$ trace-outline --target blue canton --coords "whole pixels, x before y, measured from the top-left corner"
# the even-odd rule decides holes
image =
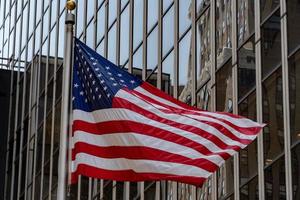
[[[74,53],[73,81],[73,109],[78,109],[90,112],[95,110],[107,108],[112,108],[112,100],[115,95],[120,89],[124,88],[133,89],[140,85],[143,82],[138,78],[117,66],[112,63],[87,46],[79,40],[75,38]]]

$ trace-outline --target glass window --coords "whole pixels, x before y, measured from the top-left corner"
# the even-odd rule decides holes
[[[174,78],[174,51],[172,51],[165,59],[162,64],[162,72],[163,70],[162,77],[162,90],[169,94],[169,95],[173,96]]]
[[[283,121],[282,85],[281,68],[277,69],[270,77],[263,82],[262,87],[263,112],[263,122],[267,124],[263,129],[264,145],[265,164],[269,164],[271,162],[283,151],[284,147]]]
[[[286,194],[285,175],[285,163],[284,156],[283,156],[266,169],[264,173],[265,177],[265,197],[267,200],[280,199],[286,199]]]
[[[120,64],[122,65],[125,63],[129,56],[129,19],[129,7],[128,5],[122,13],[121,16],[120,33]]]
[[[157,25],[156,27],[151,33],[148,37],[147,40],[147,69],[154,69],[156,67],[158,60],[157,54],[158,44],[158,30]],[[150,58],[152,59],[149,59]]]
[[[210,77],[211,69],[211,62],[210,31],[210,10],[208,9],[201,17],[197,22],[196,27],[196,52],[197,66],[196,70],[197,84],[197,88],[202,86]]]
[[[77,7],[76,5],[77,10],[77,14],[76,23],[77,32],[76,33],[77,37],[79,37],[83,31],[84,17],[82,17],[84,14],[84,2],[86,1],[77,1]]]
[[[49,30],[49,10],[48,8],[45,14],[44,13],[43,22],[43,35],[42,40],[43,42],[48,34]]]
[[[196,8],[197,12],[196,10],[197,13],[197,16],[199,16],[206,7],[209,6],[210,2],[210,0],[197,0],[196,4],[197,3]]]
[[[293,148],[291,154],[292,152],[291,158],[292,156],[292,181],[293,195],[293,199],[300,199],[300,164],[300,144],[297,145],[297,146]]]
[[[279,7],[279,0],[260,0],[260,4],[261,16],[261,21],[262,21],[273,11],[274,11],[275,7],[276,9],[278,5]]]
[[[95,7],[94,9],[95,5],[94,4],[95,0],[88,0],[87,3],[87,23],[89,22],[94,15],[94,11]]]
[[[37,1],[36,10],[36,25],[38,23],[41,17],[41,11],[44,9],[40,6],[42,5],[42,1],[37,0],[36,3]]]
[[[148,27],[147,25],[148,33],[154,25],[156,22],[157,24],[158,16],[158,5],[159,1],[157,0],[152,0],[148,1]]]
[[[237,30],[238,44],[239,46],[243,43],[242,42],[246,40],[254,30],[254,1],[252,0],[240,0],[238,1],[237,2],[238,6],[237,21],[237,26],[238,24]]]
[[[58,40],[59,38],[58,43],[58,57],[63,58],[64,48],[62,48],[64,45],[64,32],[65,34],[64,27],[65,23],[64,14],[59,18],[59,34],[58,38],[59,36]]]
[[[217,179],[218,195],[218,199],[225,199],[224,197],[225,197],[233,193],[234,191],[234,172],[233,157],[232,157],[225,161],[225,164],[222,165],[217,172]],[[232,199],[232,200],[235,198],[228,197],[230,198],[226,198],[227,200]]]
[[[51,4],[51,28],[52,28],[56,20],[57,10],[57,0],[53,0]],[[77,2],[77,8],[78,10],[78,6],[79,2]],[[81,22],[78,20],[78,22],[76,21],[77,24]],[[81,4],[80,6],[82,7]]]
[[[163,57],[167,53],[174,44],[174,7],[173,5],[166,15],[163,18],[163,22],[162,29],[163,27],[162,35]]]
[[[299,21],[300,15],[300,1],[296,0],[288,0],[287,3],[287,10],[288,34],[288,43],[289,53],[293,51],[295,48],[299,47],[300,43],[300,36],[299,38],[300,32],[300,25]]]
[[[239,99],[241,98],[248,93],[251,89],[255,87],[256,74],[255,69],[255,45],[254,36],[252,36],[249,41],[248,41],[239,49],[237,53],[238,59],[238,95]]]
[[[121,0],[121,11],[123,9],[128,2],[130,0]]]
[[[219,68],[223,63],[227,61],[230,56],[231,58],[232,50],[231,33],[232,25],[231,27],[232,22],[231,17],[232,17],[231,8],[231,0],[217,0],[216,11],[216,51],[217,67]]]
[[[28,22],[27,24],[28,19],[27,21],[28,17],[28,4],[27,4],[23,11],[23,17],[22,32],[25,33],[26,33],[28,28]],[[24,47],[27,41],[27,37],[26,39],[25,34],[22,38],[22,48]]]
[[[105,31],[105,5],[102,5],[102,6],[98,12],[97,15],[97,42],[98,44],[104,35]]]
[[[231,58],[221,69],[217,71],[216,78],[216,107],[217,111],[231,111],[233,102],[232,101],[232,69]]]
[[[32,33],[34,25],[34,14],[33,14],[35,10],[35,2],[37,1],[30,1],[30,7],[29,11],[30,9],[29,19],[30,17],[29,22],[29,35]]]
[[[191,93],[192,85],[191,79],[192,79],[191,58],[191,46],[190,48],[191,42],[191,32],[190,30],[180,42],[179,45],[179,68],[178,72],[179,80],[178,92],[179,96],[178,100],[188,103],[192,102],[191,101]]]
[[[239,161],[240,173],[240,184],[242,185],[249,181],[252,178],[257,175],[258,164],[257,157],[257,144],[256,140],[253,142],[245,148],[241,150],[240,151],[239,157],[240,157]],[[256,94],[257,93],[253,92],[238,105],[238,114],[240,115],[256,121]],[[255,192],[255,186],[253,189],[254,189]]]
[[[258,180],[257,176],[254,178],[246,184],[240,189],[240,199],[245,200],[254,200],[259,199],[258,194]]]
[[[142,41],[143,35],[143,0],[134,0],[134,10],[133,33],[133,48],[134,50],[141,41]]]
[[[117,0],[109,0],[108,3],[109,8],[108,27],[110,27],[112,23],[113,23],[117,16]]]
[[[102,41],[96,49],[97,53],[98,53],[103,56],[104,56],[104,41]]]
[[[114,63],[116,63],[116,24],[115,24],[108,33],[108,60],[109,60]]]
[[[136,68],[142,69],[143,67],[143,46],[140,46],[138,50],[134,53],[133,58],[133,67]]]
[[[209,81],[208,83],[207,83],[201,87],[201,88],[197,94],[196,98],[197,102],[197,108],[201,109],[202,110],[211,110],[210,105],[211,98],[210,94],[211,96],[211,91],[210,87],[211,85]]]
[[[261,29],[262,45],[262,76],[264,77],[269,73],[277,66],[280,64],[281,60],[281,44],[280,23],[280,13],[279,9],[262,25]]]
[[[169,7],[173,2],[173,0],[164,0],[163,3],[163,14],[165,12],[168,7],[169,9]]]
[[[86,33],[86,43],[89,47],[94,48],[94,36],[93,38],[94,32],[94,24],[92,23],[90,23],[87,28]]]
[[[190,25],[191,23],[191,14],[190,12],[191,0],[179,0],[179,33],[179,37],[183,34]]]
[[[293,56],[289,58],[289,92],[290,98],[289,96],[290,104],[290,118],[291,138],[291,144],[295,143],[300,140],[300,122],[299,124],[300,118],[300,51],[296,52]]]

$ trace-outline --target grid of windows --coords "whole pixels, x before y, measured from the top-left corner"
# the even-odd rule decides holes
[[[80,177],[79,183],[70,187],[67,194],[73,199],[223,199],[252,199],[263,198],[300,199],[299,168],[300,116],[300,42],[299,38],[300,28],[296,20],[300,17],[300,3],[296,0],[163,0],[77,0],[75,32],[75,36],[120,67],[124,68],[182,101],[201,109],[236,113],[267,124],[259,138],[224,164],[201,188],[170,181],[127,183]],[[4,199],[56,199],[59,147],[64,39],[65,0],[0,0],[0,68],[11,71],[11,82],[10,89],[10,101],[5,174]]]

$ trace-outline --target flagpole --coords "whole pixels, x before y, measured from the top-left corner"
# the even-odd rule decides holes
[[[73,26],[75,23],[75,15],[70,12],[75,9],[76,5],[74,0],[68,0],[66,3],[67,12],[65,20],[65,33],[64,54],[63,77],[62,93],[61,114],[60,138],[59,158],[58,167],[58,182],[57,195],[57,199],[62,200],[66,199],[66,193],[67,171],[67,141],[69,121],[69,107],[70,85],[70,81],[72,65],[73,40]]]

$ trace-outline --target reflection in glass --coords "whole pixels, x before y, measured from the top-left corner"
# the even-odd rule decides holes
[[[179,37],[183,34],[190,25],[191,23],[191,9],[190,11],[191,4],[191,0],[179,0],[179,33]]]
[[[133,56],[133,66],[134,68],[138,68],[142,69],[143,65],[143,46],[140,46],[138,50],[137,50]]]
[[[300,25],[299,21],[300,15],[300,1],[296,0],[288,0],[287,3],[287,11],[288,15],[287,19],[288,27],[287,25],[288,31],[288,35],[287,40],[288,38],[288,43],[289,53],[300,45],[300,36],[299,38],[300,32]]]
[[[93,23],[90,23],[87,28],[86,31],[86,43],[89,47],[93,48],[94,47],[94,43],[93,38],[94,38],[93,36],[94,32],[94,28]]]
[[[179,97],[178,98],[179,100],[184,102],[189,103],[191,102],[192,82],[192,76],[191,55],[191,47],[190,49],[191,43],[191,32],[190,30],[180,42],[179,45],[179,73],[178,71],[179,78],[178,93]]]
[[[116,22],[113,27],[112,27],[108,33],[108,60],[109,60],[114,63],[116,63]]]
[[[279,6],[279,0],[260,0],[260,4],[261,16],[261,21],[263,21],[273,10]]]
[[[210,104],[211,98],[211,91],[210,87],[211,85],[209,81],[208,83],[207,83],[203,86],[202,87],[199,92],[198,92],[196,97],[197,99],[197,108],[201,109],[202,110],[211,110]]]
[[[245,200],[254,200],[259,199],[258,194],[258,180],[257,176],[249,182],[240,189],[240,199]]]
[[[240,150],[239,158],[240,176],[240,184],[242,185],[244,184],[256,175],[257,175],[258,164],[257,159],[257,144],[256,140],[253,142],[248,146],[244,149]],[[238,109],[238,114],[247,118],[254,120],[256,120],[256,94],[257,93],[253,92],[239,104]],[[253,186],[246,186],[248,187],[252,187],[253,191],[255,191],[255,184],[250,184]]]
[[[231,0],[217,0],[216,7],[216,49],[217,67],[219,68],[222,64],[228,60],[232,53],[231,32],[231,23],[232,25],[231,19],[232,15],[231,10]]]
[[[128,5],[122,13],[121,16],[120,33],[120,64],[123,65],[128,58],[129,56],[129,36],[129,7]]]
[[[134,0],[134,15],[133,20],[134,18],[133,31],[133,48],[134,50],[141,41],[142,41],[143,33],[143,0]],[[127,42],[128,44],[128,41]]]
[[[280,156],[282,157],[279,159],[266,169],[265,170],[265,199],[268,200],[272,200],[276,199],[281,200],[285,200],[286,198],[286,194],[285,175],[285,163],[284,156]]]
[[[281,60],[281,44],[280,23],[280,11],[278,10],[262,25],[261,29],[262,45],[262,76],[264,77],[270,72],[277,66],[280,64]]]
[[[293,195],[293,199],[300,199],[300,144],[296,145],[298,146],[293,147],[291,156],[292,158],[292,181]]]
[[[173,96],[174,78],[174,63],[173,65],[174,57],[174,52],[173,50],[163,62],[162,65],[162,72],[163,70],[162,79],[162,90],[169,94],[169,95]]]
[[[97,42],[98,44],[104,35],[105,29],[105,5],[102,5],[102,6],[99,11],[98,9],[97,16]]]
[[[154,69],[156,66],[158,62],[157,52],[158,44],[158,30],[157,25],[155,28],[148,37],[147,40],[147,70],[150,69]],[[152,59],[149,59],[150,58]]]
[[[237,53],[238,59],[238,95],[239,99],[243,97],[245,95],[254,87],[255,87],[255,76],[256,78],[255,69],[255,45],[254,36],[252,36],[248,42],[247,42],[239,49]]]
[[[221,69],[217,71],[216,78],[216,107],[217,111],[231,111],[232,109],[232,69],[231,58]]]
[[[241,0],[237,1],[238,6],[237,21],[237,23],[238,45],[240,46],[245,39],[247,39],[254,30],[254,1],[252,0]]]
[[[211,67],[211,62],[210,31],[210,10],[208,9],[201,17],[197,22],[197,29],[196,36],[197,34],[196,43],[196,51],[197,67],[196,71],[197,75],[197,88],[203,86],[201,85],[209,79],[210,79]]]
[[[234,180],[233,182],[234,174],[233,157],[232,157],[225,161],[225,164],[222,165],[217,172],[217,177],[218,181],[217,185],[218,189],[218,199],[224,199],[224,197],[230,195],[234,190],[234,184],[233,186]]]
[[[112,23],[113,23],[116,18],[117,14],[117,2],[119,1],[115,0],[109,0],[108,2],[109,10],[108,23],[108,27],[110,27]]]
[[[170,10],[167,12],[163,18],[163,22],[162,29],[163,27],[162,35],[163,57],[167,53],[174,44],[174,10],[174,6],[172,6]]]
[[[300,118],[300,51],[296,52],[293,56],[289,58],[289,92],[290,98],[289,96],[290,104],[290,120],[291,136],[291,140],[292,144],[295,143],[300,140],[300,122],[299,124]]]
[[[77,1],[77,7],[76,5],[77,13],[76,25],[77,31],[77,37],[79,37],[83,31],[83,22],[84,18],[80,16],[84,16],[84,1]]]
[[[150,1],[148,0],[148,14],[147,18],[148,23],[147,27],[148,33],[151,30],[155,23],[157,23],[158,17],[158,5],[159,1],[157,0],[150,0]]]
[[[95,0],[87,0],[87,24],[93,16],[94,14],[94,9],[95,5],[94,4]]]
[[[277,69],[270,77],[263,82],[262,87],[263,112],[263,122],[267,124],[264,129],[263,133],[264,141],[264,152],[265,164],[272,162],[274,158],[278,156],[283,151],[284,145],[283,122],[283,115],[282,92],[282,85],[281,68]]]
[[[197,5],[196,7],[197,11],[197,15],[198,17],[201,13],[202,15],[203,9],[204,11],[206,7],[209,6],[210,2],[210,0],[197,0]]]

